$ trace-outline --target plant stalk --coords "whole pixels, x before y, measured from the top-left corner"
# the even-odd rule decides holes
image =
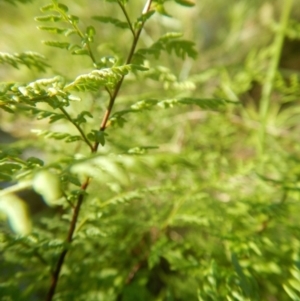
[[[46,301],[52,301],[55,293],[59,278],[61,270],[68,252],[68,248],[64,248],[61,253],[56,264],[56,266],[52,274],[52,279],[50,287],[46,297]],[[66,241],[69,245],[72,242],[74,234],[80,211],[82,204],[84,200],[84,193],[83,194],[78,195],[78,199],[73,211],[72,219],[71,221]],[[118,95],[124,79],[123,75],[120,80],[117,84],[113,93],[111,94],[108,106],[101,123],[100,127],[100,131],[105,131],[107,123],[114,105],[116,99]],[[144,21],[135,34],[134,37],[131,48],[126,61],[126,65],[130,63],[134,54],[139,38],[145,22]],[[150,9],[152,0],[147,0],[147,1],[141,14],[146,14]],[[87,190],[91,179],[88,177],[82,185],[81,188],[83,192]],[[96,153],[99,146],[99,142],[95,142],[91,150],[91,153]]]
[[[281,16],[279,27],[274,41],[272,47],[272,56],[269,68],[266,75],[266,80],[262,88],[262,96],[260,102],[260,110],[259,110],[261,125],[259,136],[259,151],[260,163],[262,164],[264,152],[265,152],[266,133],[268,117],[268,112],[270,105],[270,101],[274,82],[281,54],[284,41],[285,33],[287,28],[293,0],[285,0],[284,3],[284,7]]]

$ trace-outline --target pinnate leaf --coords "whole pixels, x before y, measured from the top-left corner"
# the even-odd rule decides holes
[[[43,41],[43,45],[44,44],[48,46],[55,47],[63,49],[69,49],[70,45],[71,44],[67,42],[51,41]]]
[[[126,65],[122,66],[109,68],[105,68],[100,70],[93,70],[92,72],[78,76],[74,81],[65,87],[65,90],[90,91],[98,91],[101,86],[104,86],[112,88],[117,84],[117,82],[131,70],[135,68],[130,65]]]
[[[5,63],[10,65],[16,68],[20,68],[20,65],[24,65],[31,69],[33,67],[34,67],[41,71],[45,71],[46,67],[48,67],[48,65],[45,61],[45,57],[43,55],[33,52],[28,51],[28,52],[19,53],[11,54],[3,52],[0,52],[0,64],[4,64]]]
[[[112,17],[102,16],[93,16],[92,18],[97,21],[99,21],[103,23],[110,23],[116,26],[116,27],[123,28],[129,28],[129,26],[127,22],[124,22],[118,19]]]
[[[165,51],[170,54],[175,53],[179,57],[183,59],[187,56],[195,59],[197,56],[197,52],[195,49],[195,43],[190,41],[179,39],[183,34],[175,32],[170,32],[161,37],[158,41],[148,48],[139,49],[137,52],[137,55],[143,55],[141,56],[149,55],[153,55],[157,60],[160,56],[162,51]]]
[[[105,132],[101,131],[92,130],[87,136],[89,140],[99,143],[103,146],[105,145],[105,137],[107,134]]]
[[[50,33],[57,34],[63,34],[65,33],[67,29],[63,28],[54,27],[46,26],[38,26],[38,29],[46,31]]]
[[[62,20],[61,16],[52,14],[50,15],[35,17],[35,20],[41,22],[57,22]]]
[[[175,2],[183,6],[190,7],[191,7],[195,6],[195,2],[191,0],[175,0]]]

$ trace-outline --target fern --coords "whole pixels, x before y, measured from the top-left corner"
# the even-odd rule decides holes
[[[37,53],[28,51],[29,52],[20,53],[16,54],[12,54],[0,52],[0,64],[8,64],[16,68],[20,68],[20,65],[24,65],[28,67],[29,68],[34,67],[38,69],[40,71],[45,71],[48,66],[49,68],[49,66],[45,61],[45,57]]]
[[[82,8],[80,3],[53,0],[43,5],[41,15],[35,18],[38,30],[33,32],[26,19],[32,10],[1,3],[9,17],[22,10],[22,19],[4,26],[3,43],[8,39],[7,50],[14,44],[20,53],[0,52],[0,221],[1,299],[6,300],[217,300],[297,300],[299,273],[299,240],[298,236],[299,188],[298,124],[299,74],[285,66],[287,39],[298,40],[296,17],[289,18],[292,0],[273,8],[276,13],[269,14],[270,7],[243,0],[224,7],[219,3],[210,4],[204,0],[200,6],[193,0],[146,0],[142,3],[125,0],[107,0]],[[38,52],[26,51],[26,47],[37,40],[42,42]],[[282,18],[278,26],[272,18],[280,14]],[[265,104],[269,105],[263,117],[259,112]],[[20,4],[28,1],[5,1],[14,4]],[[190,28],[184,35],[177,31]],[[7,134],[13,143],[5,143]],[[172,15],[179,16],[180,21],[173,20]],[[249,34],[249,23],[255,36]],[[17,34],[8,37],[10,30]],[[220,18],[215,19],[215,10]]]

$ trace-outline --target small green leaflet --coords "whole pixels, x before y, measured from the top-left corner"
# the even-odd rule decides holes
[[[68,11],[68,7],[66,5],[59,3],[54,3],[52,4],[48,4],[42,7],[41,10],[42,12],[49,11],[53,11],[55,10],[60,11],[64,13],[67,13]]]
[[[45,138],[59,140],[65,140],[65,142],[72,143],[70,142],[82,141],[82,137],[78,135],[71,135],[67,133],[59,132],[47,131],[31,130],[34,132],[38,135],[40,136],[44,136]]]
[[[99,21],[103,23],[110,23],[116,26],[116,27],[123,28],[129,28],[129,26],[127,22],[119,21],[121,20],[112,17],[102,16],[93,16],[92,19]]]
[[[165,51],[170,54],[175,53],[175,55],[183,59],[187,56],[196,59],[197,55],[197,51],[195,49],[195,43],[183,39],[179,39],[183,34],[176,32],[169,32],[163,36],[156,42],[151,46],[147,48],[142,48],[137,51],[136,55],[143,55],[141,56],[149,55],[153,55],[157,60],[160,56],[162,51]]]
[[[58,15],[54,15],[53,14],[49,15],[36,17],[34,18],[36,21],[43,22],[56,22],[61,21],[62,17]]]
[[[150,109],[155,106],[163,108],[173,107],[177,105],[183,105],[181,104],[192,105],[196,105],[203,109],[212,109],[212,110],[221,108],[225,106],[226,104],[231,103],[237,103],[235,102],[223,99],[212,99],[192,98],[186,97],[184,98],[178,98],[161,100],[161,101],[154,99],[142,100],[131,106],[131,108],[138,111]]]
[[[171,108],[180,105],[196,105],[201,108],[205,110],[218,110],[223,108],[229,104],[236,104],[238,103],[230,100],[213,98],[214,99],[197,98],[185,97],[183,98],[177,98],[161,100],[153,99],[148,99],[139,101],[131,106],[131,109],[119,111],[115,112],[110,118],[110,122],[114,125],[118,125],[121,128],[126,121],[125,115],[132,113],[138,113],[145,110],[149,110],[163,108],[163,109],[167,108]]]
[[[57,34],[63,34],[67,31],[69,30],[65,28],[54,27],[48,26],[38,26],[38,29],[46,31],[50,33]]]
[[[188,7],[192,7],[195,6],[195,2],[191,0],[176,0],[174,1],[180,5]]]
[[[59,48],[64,49],[69,49],[70,43],[66,42],[52,41],[42,41],[45,45]]]
[[[105,132],[101,131],[92,130],[87,136],[88,139],[95,142],[100,143],[103,147],[105,144],[105,136],[107,136],[107,134]]]

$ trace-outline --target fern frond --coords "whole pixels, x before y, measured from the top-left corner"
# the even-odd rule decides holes
[[[161,52],[165,51],[170,54],[174,53],[174,54],[184,60],[187,56],[196,59],[197,55],[197,52],[195,48],[195,43],[190,41],[179,39],[182,35],[181,33],[171,32],[161,37],[158,41],[148,48],[144,48],[140,49],[136,52],[135,56],[140,56],[153,55],[157,59],[161,56]]]
[[[21,64],[26,66],[30,69],[34,67],[40,71],[44,72],[49,65],[45,62],[45,58],[44,56],[40,54],[35,52],[27,51],[27,52],[11,54],[3,52],[0,52],[0,64],[8,64],[14,67],[15,68],[19,68]]]
[[[119,82],[122,77],[126,75],[131,71],[137,71],[135,70],[141,71],[148,70],[142,66],[136,65],[132,65],[128,65],[118,66],[119,67],[106,68],[99,70],[94,70],[88,74],[84,74],[79,76],[72,82],[65,87],[65,91],[71,90],[82,91],[98,91],[100,87],[114,88],[117,83]]]
[[[92,19],[93,19],[100,22],[105,23],[110,23],[116,26],[116,27],[129,29],[130,28],[127,22],[122,21],[116,18],[104,16],[93,16]]]

